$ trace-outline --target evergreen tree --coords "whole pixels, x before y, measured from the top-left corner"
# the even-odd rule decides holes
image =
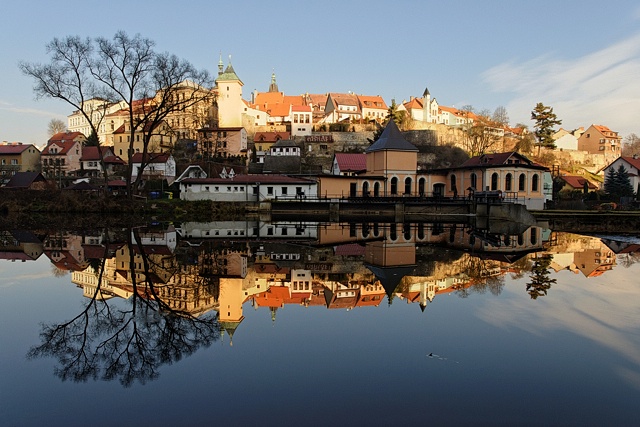
[[[537,140],[536,144],[538,147],[538,155],[539,157],[541,147],[552,149],[555,149],[555,142],[553,138],[554,131],[554,126],[559,125],[563,122],[558,119],[552,108],[541,103],[538,103],[531,113],[531,119],[535,121],[534,128],[535,129],[534,134]]]
[[[621,197],[630,197],[634,195],[634,190],[629,177],[626,169],[623,164],[620,164],[615,174],[616,187],[618,191],[618,195]]]
[[[92,131],[88,138],[87,139],[84,144],[86,146],[99,146],[99,139],[95,131]]]
[[[530,277],[531,281],[526,284],[526,289],[532,299],[536,299],[539,297],[547,295],[548,290],[550,289],[552,284],[556,283],[556,279],[550,278],[550,273],[549,269],[552,259],[551,255],[546,254],[535,259],[534,264],[532,268]]]
[[[616,170],[612,167],[609,169],[605,178],[604,187],[605,192],[613,197],[618,193],[616,175]]]

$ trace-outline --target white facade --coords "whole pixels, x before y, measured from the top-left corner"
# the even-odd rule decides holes
[[[143,176],[156,177],[161,177],[167,180],[170,184],[176,179],[176,164],[174,159],[170,154],[166,162],[152,162],[147,164],[142,174]],[[142,165],[141,163],[133,163],[132,168],[132,180],[135,180]]]
[[[578,150],[578,140],[573,134],[567,133],[559,138],[555,141],[556,149],[561,150]]]
[[[251,180],[217,179],[186,179],[180,182],[180,198],[184,200],[211,200],[223,202],[254,202],[272,200],[297,200],[317,197],[317,183],[313,181],[285,177],[281,180],[276,179],[272,176],[255,176]],[[267,182],[259,182],[262,180]]]

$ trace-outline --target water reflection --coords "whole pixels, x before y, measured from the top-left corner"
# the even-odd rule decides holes
[[[527,279],[525,291],[534,299],[549,295],[556,281],[552,274],[565,270],[593,278],[614,269],[618,252],[625,268],[639,260],[637,243],[557,233],[536,226],[527,228],[477,229],[464,224],[430,223],[386,224],[374,223],[340,224],[329,223],[261,222],[256,220],[206,223],[158,224],[149,227],[74,231],[2,231],[0,258],[25,262],[46,255],[59,275],[71,271],[71,283],[81,288],[87,303],[82,311],[63,323],[43,325],[40,344],[32,348],[28,356],[57,358],[56,375],[64,380],[117,379],[124,385],[156,379],[162,367],[226,337],[230,345],[244,318],[243,311],[247,305],[269,312],[270,321],[276,322],[278,310],[290,304],[348,310],[405,302],[425,311],[440,295],[452,293],[464,298],[476,293],[501,294],[507,276]]]

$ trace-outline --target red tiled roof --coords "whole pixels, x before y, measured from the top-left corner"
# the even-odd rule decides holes
[[[85,139],[87,138],[80,132],[61,132],[54,135],[48,140],[48,144],[54,143],[63,143],[67,141],[74,141],[78,138]]]
[[[34,147],[33,144],[1,144],[0,147],[0,155],[7,154],[7,155],[14,154],[19,154],[31,147]]]
[[[365,255],[365,246],[355,243],[351,244],[346,244],[340,245],[335,248],[335,255],[344,256],[361,256]]]
[[[403,104],[407,110],[414,109],[421,109],[423,108],[423,104],[420,98],[414,98],[411,100]]]
[[[636,158],[630,157],[625,156],[620,158],[625,161],[637,169],[640,169],[640,158]]]
[[[311,112],[312,110],[310,106],[295,105],[291,105],[291,111],[294,112]]]
[[[387,110],[388,108],[385,102],[382,97],[378,96],[373,96],[357,95],[357,97],[360,102],[362,107],[371,108],[375,108]]]
[[[65,141],[55,141],[46,146],[43,150],[41,154],[44,155],[64,155],[72,148],[77,144],[81,143],[71,140],[67,140]],[[61,149],[56,153],[52,153],[49,149],[53,146],[59,147]]]
[[[290,139],[290,132],[256,132],[254,136],[254,142],[275,142],[281,139]]]
[[[344,172],[349,171],[355,172],[360,171],[366,170],[366,153],[335,153],[335,157],[338,164],[339,169]]]
[[[559,177],[566,182],[570,186],[576,189],[583,189],[585,181],[588,183],[588,189],[594,190],[598,188],[596,185],[584,178],[579,176],[566,175]]]

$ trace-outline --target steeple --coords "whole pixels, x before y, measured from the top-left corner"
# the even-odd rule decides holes
[[[220,51],[220,54],[218,66],[218,75],[221,75],[223,72],[224,66],[222,58],[222,55]]]
[[[278,87],[276,82],[276,78],[275,71],[273,71],[271,77],[271,81],[268,92],[279,92]]]

